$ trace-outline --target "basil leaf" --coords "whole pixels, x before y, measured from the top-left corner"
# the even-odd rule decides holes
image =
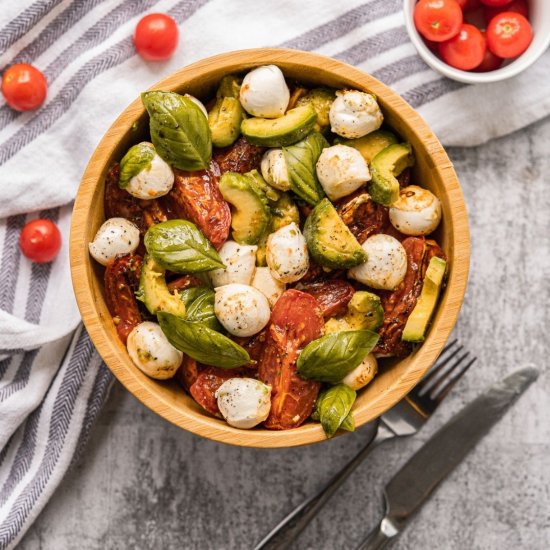
[[[132,178],[141,172],[150,169],[151,162],[155,155],[155,150],[153,144],[146,142],[141,142],[131,147],[122,159],[120,165],[119,188],[126,188]]]
[[[168,313],[160,312],[158,316],[159,323],[168,340],[172,345],[200,363],[226,369],[236,368],[245,365],[250,362],[250,357],[246,350],[227,337],[201,323],[188,321]]]
[[[194,171],[204,169],[209,166],[212,154],[212,148],[211,135],[207,119],[199,107],[190,99],[173,92],[152,91],[141,94],[142,101],[150,117],[150,132],[152,141],[159,155],[168,163],[182,170]]]
[[[194,224],[186,220],[171,220],[151,226],[144,237],[144,242],[148,253],[153,257],[156,262],[166,269],[179,273],[197,273],[225,267],[218,254],[210,242]]]
[[[282,148],[290,180],[291,190],[297,195],[311,205],[315,205],[322,200],[325,195],[323,189],[318,180],[316,170],[316,163],[323,149],[329,145],[325,138],[319,132],[312,132],[306,138],[291,146]]]
[[[186,308],[185,321],[202,323],[213,330],[219,331],[223,330],[215,315],[214,310],[215,295],[214,291],[208,288],[199,287],[195,287],[180,291],[180,298],[184,303]]]
[[[297,363],[297,372],[302,378],[335,384],[339,382],[350,372],[359,365],[378,342],[379,335],[369,330],[356,330],[332,333],[315,340],[306,346],[299,356]]]
[[[320,392],[316,402],[316,410],[319,416],[320,421],[327,437],[330,438],[340,429],[345,421],[347,427],[349,422],[347,418],[354,403],[356,398],[356,391],[343,384],[339,384],[330,387]]]
[[[352,414],[350,413],[349,413],[344,420],[340,426],[340,429],[351,432],[355,431],[355,422]]]

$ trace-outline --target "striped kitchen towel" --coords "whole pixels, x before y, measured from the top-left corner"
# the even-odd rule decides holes
[[[315,51],[344,60],[371,73],[401,93],[424,117],[447,145],[473,145],[517,129],[550,113],[550,56],[548,52],[526,73],[505,83],[474,87],[446,80],[428,68],[418,57],[405,32],[400,0],[295,1],[227,0],[23,0],[2,3],[0,18],[0,72],[15,62],[31,62],[45,72],[50,86],[46,104],[37,112],[17,113],[0,102],[0,549],[13,548],[45,505],[72,462],[78,457],[113,381],[79,322],[70,282],[67,242],[71,207],[83,169],[100,137],[123,108],[142,91],[160,78],[193,61],[222,51],[261,46],[279,46]],[[165,63],[147,63],[135,55],[131,36],[138,19],[150,11],[169,12],[180,24],[180,45],[175,56]],[[59,258],[51,264],[31,264],[19,253],[18,234],[26,221],[39,216],[56,220],[65,239]]]

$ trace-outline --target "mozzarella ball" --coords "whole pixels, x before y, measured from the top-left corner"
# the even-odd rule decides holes
[[[103,223],[97,232],[93,240],[89,245],[89,251],[93,258],[102,265],[106,265],[109,261],[114,259],[118,256],[134,252],[138,246],[140,241],[140,232],[136,225],[124,218],[111,218]]]
[[[127,341],[127,349],[130,357],[136,366],[144,373],[152,378],[163,380],[173,377],[180,365],[183,359],[183,353],[171,345],[160,327],[157,323],[145,321],[135,327],[129,335]]]
[[[281,116],[286,112],[290,97],[290,93],[283,74],[277,66],[273,65],[268,65],[259,67],[251,71],[244,77],[240,91],[240,101],[244,109],[250,114],[257,117],[272,118],[276,118]]]
[[[399,241],[390,235],[382,234],[378,234],[370,237],[364,242],[362,246],[368,257],[367,261],[353,268],[348,271],[348,276],[370,287],[377,289],[394,290],[404,279],[407,269],[407,258],[405,249]]]
[[[336,98],[332,104],[329,113],[329,117],[332,131],[337,134],[343,137],[352,139],[361,137],[380,128],[383,121],[383,116],[379,106],[374,95],[356,90],[346,90],[336,92]]]
[[[343,145],[334,145],[323,150],[316,164],[316,170],[318,178],[325,192],[330,200],[334,201],[352,193],[371,179],[371,175],[367,163],[361,154],[357,149]]]
[[[297,224],[293,222],[269,235],[266,246],[266,261],[274,278],[284,283],[289,283],[294,282],[303,277],[308,270],[309,266],[309,259],[306,241]]]
[[[261,167],[261,171],[262,175],[268,184],[279,190],[286,191],[290,189],[290,180],[286,163],[282,149],[270,149],[262,156]]]
[[[268,417],[271,406],[271,387],[258,380],[251,378],[230,378],[221,385],[215,393],[216,400],[221,413],[229,425],[242,429],[250,429],[262,422]]]
[[[269,268],[270,267],[257,267],[251,285],[265,295],[271,307],[273,307],[277,301],[284,292],[287,286],[282,282],[274,278]]]
[[[128,184],[125,188],[131,195],[139,199],[148,200],[157,198],[166,195],[172,188],[174,181],[174,174],[170,166],[156,153],[155,153],[148,167],[144,169],[130,179]]]
[[[342,383],[356,391],[366,386],[373,379],[376,374],[378,369],[377,364],[377,360],[373,354],[368,354],[362,362],[342,379]]]
[[[238,283],[246,285],[250,285],[256,268],[256,252],[258,247],[254,245],[242,245],[230,240],[224,243],[219,252],[220,257],[222,261],[227,267],[224,269],[217,269],[209,272],[211,281],[214,287],[226,285],[233,283]]]
[[[271,313],[268,300],[261,292],[251,286],[240,284],[229,284],[215,289],[215,296],[214,311],[217,318],[227,331],[236,336],[251,336],[261,331],[269,321]]]
[[[392,224],[397,230],[404,234],[415,236],[426,235],[434,231],[440,223],[441,217],[441,204],[438,198],[428,190],[414,185],[401,189],[398,200],[389,208],[389,217]]]

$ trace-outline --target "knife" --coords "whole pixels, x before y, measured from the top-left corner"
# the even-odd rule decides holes
[[[412,517],[428,499],[434,490],[503,416],[524,391],[537,379],[539,372],[533,368],[526,368],[516,372],[493,386],[461,410],[418,450],[385,487],[384,494],[386,509],[385,515],[378,527],[374,529],[358,547],[357,550],[375,550],[383,548],[400,534]]]

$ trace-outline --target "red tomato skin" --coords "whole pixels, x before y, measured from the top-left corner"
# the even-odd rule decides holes
[[[53,221],[46,219],[36,219],[27,223],[22,229],[19,240],[22,253],[33,262],[38,263],[47,263],[53,261],[59,253],[61,246],[61,234],[57,226]]]
[[[510,3],[513,0],[480,0],[484,5],[494,7],[499,7],[504,6]]]
[[[458,33],[463,20],[462,11],[460,6],[456,0],[421,0],[416,4],[413,17],[415,25],[419,33],[426,39],[437,42],[441,42],[450,39]]]
[[[510,12],[519,13],[528,19],[529,17],[529,9],[528,4],[526,0],[514,0],[509,4],[504,6],[496,7],[484,6],[483,10],[485,19],[487,24],[491,21],[493,17],[505,11]]]
[[[178,43],[179,30],[176,21],[171,17],[165,14],[159,13],[154,13],[145,16],[138,22],[134,34],[134,44],[139,55],[144,59],[148,61],[161,61],[169,59],[173,55]]]
[[[308,418],[312,411],[320,388],[320,383],[300,378],[296,371],[296,362],[300,351],[313,340],[321,336],[324,324],[321,309],[313,296],[297,290],[289,289],[281,296],[273,308],[271,319],[266,331],[266,343],[258,364],[258,379],[272,387],[271,401],[272,405],[269,415],[264,424],[266,428],[279,430],[298,427]]]
[[[486,51],[483,60],[480,65],[475,68],[475,72],[488,72],[496,70],[500,68],[504,60],[491,52],[489,48],[486,48]],[[486,38],[486,31],[482,31],[483,36]]]
[[[18,111],[27,111],[36,109],[40,107],[46,99],[47,91],[47,82],[46,78],[42,72],[34,66],[27,64],[15,64],[8,68],[5,72],[2,79],[2,93],[8,105],[12,108]]]
[[[469,11],[477,9],[481,6],[480,1],[481,0],[466,0],[466,4],[463,8],[464,11]]]
[[[492,19],[487,29],[487,44],[490,50],[497,56],[505,59],[517,57],[526,51],[532,40],[533,34],[531,26],[528,20],[522,14],[511,12],[503,12]]]
[[[469,24],[463,24],[459,33],[457,36],[439,45],[439,54],[446,63],[455,68],[468,71],[473,69],[480,65],[483,60],[486,49],[486,42],[480,30]]]
[[[455,1],[459,4],[460,8],[464,10],[466,7],[469,1],[470,0],[457,0]]]

